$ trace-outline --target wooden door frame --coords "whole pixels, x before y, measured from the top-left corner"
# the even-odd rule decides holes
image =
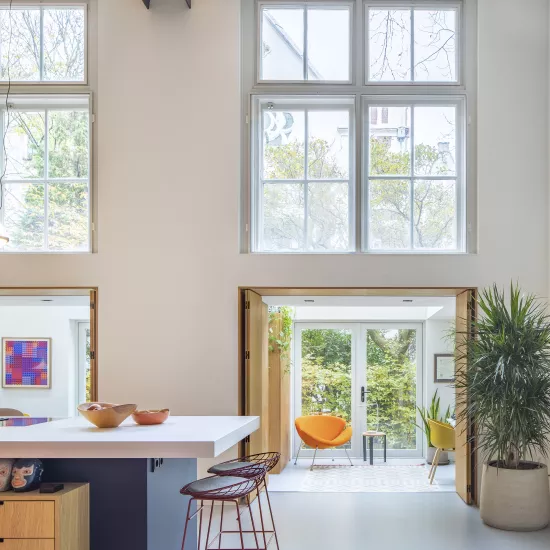
[[[90,344],[91,400],[98,401],[98,338],[98,286],[0,286],[0,296],[88,296],[90,300]]]
[[[245,314],[245,291],[252,291],[262,296],[300,296],[304,295],[315,296],[402,296],[425,297],[456,297],[464,292],[471,291],[473,298],[477,296],[478,288],[470,286],[456,287],[310,287],[270,287],[249,285],[238,287],[238,384],[238,415],[244,415],[245,407],[244,375],[245,369],[245,336],[244,332]],[[474,505],[478,505],[477,476],[477,450],[475,434],[475,426],[469,421],[469,429],[471,437],[470,460],[470,490],[471,500]],[[242,456],[244,449],[244,444],[239,444],[239,452]],[[474,306],[473,317],[477,317],[477,310]]]

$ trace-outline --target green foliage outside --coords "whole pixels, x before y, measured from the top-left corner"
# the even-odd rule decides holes
[[[371,248],[400,249],[411,247],[437,249],[455,248],[456,193],[454,180],[430,180],[428,176],[449,174],[448,155],[439,152],[437,147],[419,143],[415,147],[415,175],[422,179],[415,180],[412,221],[414,242],[410,243],[411,211],[410,185],[407,179],[372,180],[370,184],[370,224]],[[303,248],[314,250],[344,250],[349,248],[349,209],[347,184],[314,182],[309,184],[308,197],[308,243],[304,242],[304,196],[301,184],[268,185],[264,187],[264,234],[271,247],[282,249],[291,248],[290,243],[303,243]],[[297,140],[286,144],[274,146],[266,145],[264,157],[264,178],[276,180],[304,179],[305,145]],[[394,152],[391,148],[391,140],[383,137],[372,137],[370,143],[370,160],[371,176],[410,175],[410,151]],[[312,137],[309,141],[308,154],[308,179],[346,179],[348,175],[331,151],[331,145],[324,139]]]
[[[387,433],[389,449],[407,449],[416,448],[416,358],[416,330],[367,330],[367,404],[367,426],[369,430],[380,430]],[[351,419],[352,336],[351,331],[343,329],[308,329],[302,331],[302,411],[303,415],[326,413],[342,417],[349,423]]]
[[[73,179],[88,178],[88,113],[84,111],[50,111],[48,119],[48,178],[63,178],[69,181],[48,183],[48,219],[45,221],[45,184],[4,184],[5,208],[5,225],[10,237],[9,247],[24,250],[41,250],[44,246],[44,226],[47,222],[48,250],[82,250],[87,248],[88,238],[88,183],[80,181],[70,182]],[[7,140],[7,154],[8,164],[5,178],[43,178],[45,161],[46,117],[44,112],[34,113],[10,112]],[[20,159],[10,155],[10,141],[15,142],[19,139],[27,142],[27,155]]]

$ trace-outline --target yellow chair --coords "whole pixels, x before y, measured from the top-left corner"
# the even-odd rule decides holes
[[[444,451],[455,451],[455,431],[452,425],[429,419],[431,420],[428,420],[430,428],[430,439],[433,446],[436,447],[436,451],[429,474],[430,484],[432,484],[437,468],[440,455]]]
[[[310,470],[314,469],[313,468],[316,455],[318,449],[327,449],[341,446],[349,442],[352,436],[352,427],[346,427],[346,421],[339,417],[323,415],[302,416],[295,420],[295,427],[302,441],[299,448],[295,462],[296,465],[301,450],[304,444],[315,449],[313,460]],[[344,449],[351,465],[353,464],[348,454],[346,449]]]

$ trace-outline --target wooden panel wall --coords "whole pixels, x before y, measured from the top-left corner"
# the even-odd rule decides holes
[[[281,452],[281,460],[271,473],[278,474],[282,472],[290,460],[290,361],[289,350],[282,353],[276,344],[272,344],[269,353],[269,450]],[[280,314],[271,315],[271,320],[269,324],[270,333],[274,335],[281,334],[282,324]]]

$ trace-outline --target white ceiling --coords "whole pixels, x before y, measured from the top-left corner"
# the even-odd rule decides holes
[[[431,318],[448,319],[455,317],[456,301],[455,297],[413,297],[353,296],[262,296],[263,300],[266,304],[276,306],[287,305],[301,308],[299,317],[304,318],[309,313],[305,310],[310,310],[312,318],[319,318],[313,308],[322,308],[328,314],[327,308],[340,308],[340,315],[345,313],[347,318],[352,319],[365,318],[372,319],[376,318],[382,319],[409,320],[415,319],[419,320]]]
[[[79,307],[84,306],[88,307],[90,302],[88,296],[0,296],[0,307],[22,307],[26,306],[39,307],[55,306],[72,307]]]

